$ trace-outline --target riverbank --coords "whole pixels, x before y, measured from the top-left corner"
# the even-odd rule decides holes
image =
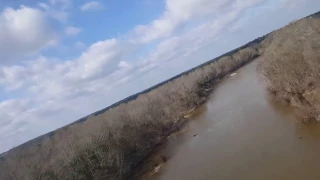
[[[157,152],[160,152],[171,137],[176,137],[178,134],[183,133],[183,129],[186,124],[188,124],[190,119],[199,114],[204,110],[203,108],[206,103],[211,99],[211,95],[214,94],[214,89],[218,86],[220,82],[237,75],[236,71],[240,69],[260,57],[257,55],[252,57],[252,59],[247,59],[245,62],[233,67],[229,70],[223,73],[211,80],[204,83],[201,87],[201,93],[203,96],[197,105],[192,108],[183,115],[179,119],[175,128],[170,131],[167,135],[163,137],[160,143],[156,145],[151,150],[144,158],[142,158],[140,163],[136,166],[132,172],[128,177],[128,179],[142,179],[146,178],[151,175],[157,173],[161,166],[170,158],[165,154],[158,155],[160,154]],[[192,136],[197,136],[197,133]],[[158,156],[154,158],[155,154]]]
[[[181,143],[187,143],[199,135],[203,133],[197,130],[193,132],[190,132],[190,128],[192,129],[197,122],[199,117],[201,120],[202,115],[207,113],[207,103],[214,102],[215,100],[214,96],[209,95],[204,103],[197,107],[184,116],[184,122],[180,128],[173,132],[167,137],[163,141],[159,146],[155,147],[141,163],[134,171],[133,175],[128,178],[134,180],[146,180],[153,179],[158,176],[158,173],[161,173],[162,169],[166,167],[168,162],[169,164],[173,157],[174,158],[176,151],[181,148]],[[239,76],[238,71],[242,72],[240,75],[244,73],[244,69],[251,71],[254,68],[247,69],[249,68],[245,66],[252,66],[252,63],[254,63],[256,67],[257,62],[250,61],[239,68],[231,72],[220,78],[219,82],[215,83],[214,87],[218,88],[225,83],[229,81],[229,78],[239,78],[233,76]],[[254,61],[259,61],[260,57],[257,57]],[[216,98],[221,99],[221,96]],[[215,96],[215,93],[211,94]],[[205,129],[207,127],[202,127],[203,128]],[[214,113],[213,111],[209,113]],[[171,177],[170,179],[175,179]],[[240,85],[239,83],[236,84]],[[192,154],[189,155],[192,156]]]

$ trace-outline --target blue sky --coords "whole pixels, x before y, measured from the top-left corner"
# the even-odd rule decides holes
[[[0,5],[0,153],[24,142],[74,121],[79,118],[107,106],[132,94],[140,91],[228,51],[297,19],[318,11],[320,6],[320,1],[316,0],[176,0],[110,0],[106,1],[74,0],[43,0],[39,1],[19,0],[1,0]]]

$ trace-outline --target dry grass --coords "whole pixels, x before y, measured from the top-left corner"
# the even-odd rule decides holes
[[[265,60],[260,64],[260,71],[264,76],[268,84],[268,88],[273,95],[280,101],[298,108],[302,112],[304,117],[303,120],[320,120],[320,38],[320,18],[314,17],[309,17],[290,24],[274,33],[272,43],[266,51],[264,57]]]
[[[171,133],[179,128],[179,124],[184,120],[180,118],[189,110],[205,102],[212,90],[213,85],[222,77],[257,57],[261,50],[258,45],[243,49],[229,56],[224,57],[219,60],[212,62],[189,73],[171,81],[147,93],[140,95],[137,99],[111,109],[99,115],[90,117],[82,123],[75,124],[59,130],[51,137],[38,144],[29,145],[23,151],[13,152],[6,155],[4,162],[0,164],[0,179],[11,180],[38,180],[42,179],[49,180],[59,180],[63,179],[70,180],[109,179],[124,179],[128,177],[137,164],[158,144]]]

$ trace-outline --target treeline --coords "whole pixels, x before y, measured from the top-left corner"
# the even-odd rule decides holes
[[[298,113],[301,117],[303,121],[320,121],[320,15],[318,13],[301,20],[290,24],[272,34],[272,41],[264,56],[265,61],[262,61],[259,68],[268,85],[268,89],[275,99],[286,104],[296,107]]]

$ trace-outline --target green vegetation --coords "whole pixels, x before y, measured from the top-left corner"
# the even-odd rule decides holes
[[[312,121],[320,121],[320,19],[318,14],[314,15],[288,25],[272,34],[272,40],[271,45],[267,49],[264,56],[265,61],[262,61],[259,68],[268,85],[268,89],[278,101],[294,106],[299,110],[299,114],[303,116],[303,120]]]

